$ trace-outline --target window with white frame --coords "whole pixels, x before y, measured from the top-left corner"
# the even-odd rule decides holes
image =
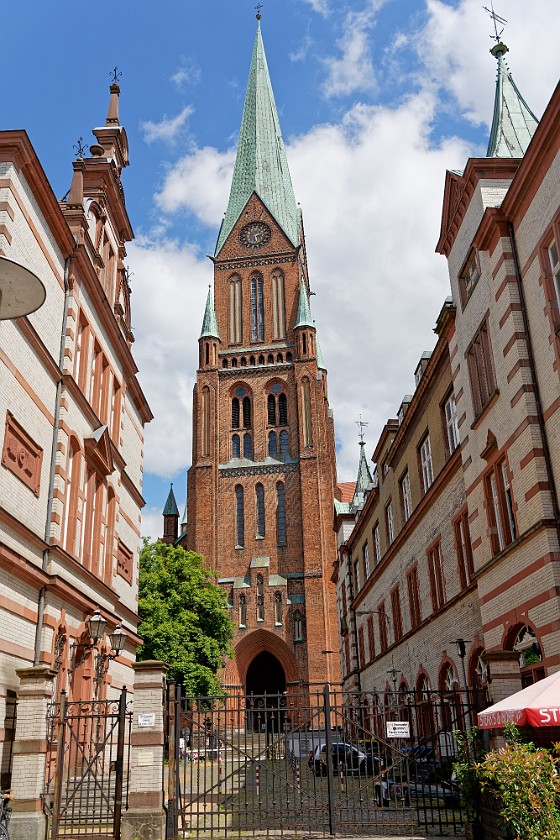
[[[378,565],[381,559],[381,554],[380,535],[379,526],[380,525],[376,524],[373,530],[373,537],[374,557],[374,561],[375,565]]]
[[[433,482],[433,469],[431,448],[429,435],[426,435],[420,447],[420,457],[424,492],[428,492],[427,491]]]
[[[554,239],[548,249],[549,258],[558,303],[560,307],[560,259],[558,245]]]
[[[400,481],[403,516],[404,522],[407,522],[412,513],[412,505],[410,479],[408,469]]]
[[[452,393],[445,402],[444,407],[445,420],[447,432],[447,437],[450,453],[453,453],[458,446],[460,441],[459,433],[457,405],[454,393]]]
[[[481,275],[480,267],[477,253],[473,251],[470,256],[462,273],[461,278],[462,295],[463,303],[466,301],[471,294],[479,280]]]
[[[369,550],[369,547],[367,543],[363,547],[363,551],[364,573],[364,578],[366,581],[369,577],[370,573]]]
[[[386,517],[387,537],[389,546],[393,543],[394,539],[394,518],[392,504],[393,503],[389,502],[385,509]]]
[[[501,552],[508,545],[516,539],[516,526],[512,493],[506,461],[503,459],[487,474],[486,479],[487,508],[490,525],[492,546],[494,554]]]

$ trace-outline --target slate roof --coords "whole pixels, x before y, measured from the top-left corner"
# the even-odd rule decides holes
[[[504,56],[508,50],[506,44],[498,43],[492,48],[491,53],[496,57],[498,65],[493,119],[486,157],[523,157],[534,134],[539,122],[526,103],[514,82]]]

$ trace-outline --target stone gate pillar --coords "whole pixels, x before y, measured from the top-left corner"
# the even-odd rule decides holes
[[[129,784],[129,807],[122,817],[122,840],[165,840],[164,787],[163,783],[164,757],[164,711],[167,665],[159,661],[145,661],[136,663],[132,666],[135,672]]]
[[[12,793],[14,797],[10,827],[11,840],[44,840],[46,833],[46,817],[43,810],[42,796],[45,785],[47,750],[47,712],[53,696],[53,686],[56,672],[47,666],[42,665],[21,669],[16,672],[20,681],[17,696],[17,717],[15,737],[13,746]]]

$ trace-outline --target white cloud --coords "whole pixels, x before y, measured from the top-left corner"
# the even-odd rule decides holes
[[[150,144],[155,141],[161,140],[167,142],[175,140],[193,111],[192,106],[186,106],[181,112],[174,117],[168,118],[166,115],[160,122],[146,121],[141,124],[145,141]]]
[[[168,171],[161,190],[156,197],[157,204],[166,213],[173,213],[186,208],[190,209],[208,226],[217,226],[226,208],[235,156],[235,152],[232,150],[224,154],[211,147],[205,147],[194,151],[182,158]]]
[[[183,58],[180,65],[176,71],[171,77],[171,81],[181,90],[187,86],[196,84],[200,81],[201,72],[200,68],[195,64],[193,60]]]
[[[142,511],[141,536],[148,538],[150,542],[155,541],[161,537],[163,525],[162,511],[154,507],[145,507]]]
[[[347,15],[343,27],[343,33],[337,43],[341,56],[323,59],[328,73],[322,87],[323,96],[330,97],[346,95],[359,91],[363,91],[373,88],[375,81],[375,77],[370,48],[369,29],[372,23],[372,13],[368,11],[359,13],[351,13]]]
[[[328,15],[330,10],[329,7],[329,0],[303,0],[307,3],[312,7],[312,9],[316,12],[324,16]]]
[[[306,35],[301,42],[298,49],[289,53],[288,57],[291,61],[295,63],[303,61],[306,59],[308,52],[313,43],[313,41],[309,35]]]
[[[493,25],[479,0],[463,0],[455,8],[442,0],[426,0],[429,22],[417,35],[417,50],[433,81],[450,92],[456,100],[461,111],[476,123],[490,124],[492,120],[496,61],[488,54],[493,42],[489,36],[493,31]],[[508,22],[501,37],[510,49],[507,59],[512,74],[523,96],[536,115],[540,116],[558,80],[557,64],[542,57],[555,55],[557,50],[558,6],[556,0],[532,0],[529,11],[526,0],[508,0],[507,6],[501,9]]]

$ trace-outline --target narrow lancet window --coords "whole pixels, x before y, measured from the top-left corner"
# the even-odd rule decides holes
[[[238,485],[235,489],[235,517],[236,539],[236,548],[240,548],[244,547],[244,493],[242,485]]]
[[[264,538],[265,534],[265,514],[264,491],[264,486],[260,483],[256,485],[256,500],[257,538]]]

